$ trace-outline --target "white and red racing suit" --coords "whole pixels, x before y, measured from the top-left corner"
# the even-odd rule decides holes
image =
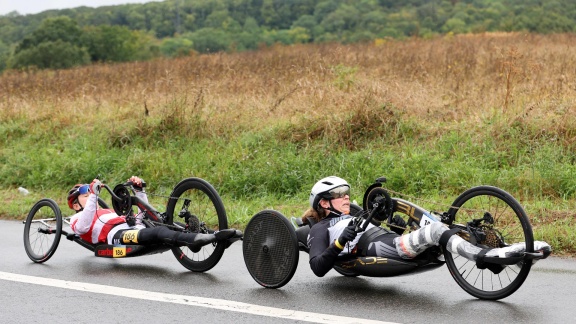
[[[73,232],[77,234],[85,241],[93,244],[100,243],[105,243],[112,244],[112,239],[115,233],[120,230],[133,228],[137,229],[146,228],[142,223],[142,213],[138,213],[136,220],[136,225],[132,227],[127,224],[124,216],[120,216],[110,209],[98,209],[97,198],[96,194],[90,194],[87,200],[83,210],[72,216],[70,220],[70,225]],[[136,196],[148,203],[146,194],[142,192],[136,192]]]

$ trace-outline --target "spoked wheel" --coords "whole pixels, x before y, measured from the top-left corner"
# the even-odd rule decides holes
[[[42,263],[50,259],[55,252],[59,243],[62,230],[62,217],[61,212],[56,202],[50,199],[42,199],[35,204],[30,211],[25,222],[24,232],[23,236],[25,249],[27,254],[31,260],[37,263]]]
[[[171,194],[166,211],[168,225],[175,222],[187,224],[185,231],[206,234],[219,230],[228,228],[227,218],[223,202],[214,187],[203,179],[195,178],[187,178],[178,183]],[[203,272],[212,268],[218,263],[222,256],[226,247],[226,241],[222,241],[203,246],[197,250],[192,250],[187,247],[173,247],[172,251],[177,259],[183,266],[192,271],[199,272]]]
[[[510,194],[499,188],[487,186],[479,186],[466,191],[457,198],[448,212],[452,226],[461,228],[465,231],[458,234],[468,241],[481,248],[495,248],[507,246],[521,242],[526,242],[526,252],[533,252],[533,232],[528,218],[522,207]],[[532,265],[532,261],[521,261],[514,265],[491,265],[492,269],[478,269],[475,261],[471,261],[461,256],[445,251],[444,255],[451,274],[457,283],[467,292],[473,296],[482,299],[495,300],[504,298],[515,292],[522,284],[528,275]]]
[[[299,254],[298,242],[295,229],[291,222],[279,212],[271,210],[264,210],[254,215],[247,225],[245,230],[243,244],[243,254],[245,263],[249,272],[255,281],[264,287],[269,288],[280,288],[289,282],[295,273],[298,264]]]

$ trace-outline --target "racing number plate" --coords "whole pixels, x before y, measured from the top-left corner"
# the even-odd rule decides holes
[[[126,247],[124,246],[120,247],[114,247],[113,250],[113,258],[118,258],[127,256],[126,255]]]
[[[129,231],[125,231],[122,235],[122,242],[126,244],[137,244],[138,242],[138,234],[139,230],[127,230]]]

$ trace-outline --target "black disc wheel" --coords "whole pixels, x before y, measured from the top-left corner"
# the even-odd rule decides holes
[[[189,232],[207,234],[228,228],[226,212],[222,201],[217,192],[211,184],[204,180],[199,178],[187,178],[178,183],[173,190],[169,199],[166,210],[166,222],[170,225],[174,223],[184,224],[184,231]],[[226,241],[221,241],[205,245],[198,249],[192,250],[185,246],[179,247],[173,247],[172,251],[176,258],[183,266],[192,271],[197,272],[202,272],[207,271],[214,267],[220,260],[226,247]]]
[[[299,251],[296,233],[293,225],[286,217],[277,211],[269,210],[265,210],[256,214],[249,222],[245,230],[243,242],[243,254],[245,263],[249,272],[255,281],[264,287],[269,288],[280,288],[289,282],[295,273],[298,264],[299,256]]]
[[[499,248],[522,242],[526,243],[526,252],[533,252],[533,233],[528,217],[520,204],[507,192],[499,188],[488,186],[478,186],[470,189],[461,194],[454,202],[449,211],[450,222],[452,227],[457,227],[463,230],[458,234],[471,243],[483,249],[488,248]],[[446,262],[451,274],[455,280],[466,292],[480,299],[497,300],[508,296],[516,291],[522,284],[528,275],[532,265],[532,261],[520,261],[513,265],[493,265],[489,268],[481,269],[477,266],[475,261],[471,261],[457,254],[453,254],[446,250],[444,254]]]
[[[57,249],[62,231],[62,217],[61,212],[56,202],[50,199],[42,199],[35,204],[30,211],[25,221],[24,234],[23,232],[24,246],[27,254],[31,260],[37,263],[41,263],[45,262],[51,258]]]

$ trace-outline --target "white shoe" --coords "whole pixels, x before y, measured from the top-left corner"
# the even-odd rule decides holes
[[[508,258],[522,256],[526,250],[524,241],[520,243],[516,243],[502,248],[497,248],[493,249],[486,253],[486,257],[491,257]],[[534,252],[543,252],[543,259],[549,256],[551,252],[551,248],[549,244],[545,242],[541,241],[534,241]],[[533,261],[536,262],[536,260]]]

